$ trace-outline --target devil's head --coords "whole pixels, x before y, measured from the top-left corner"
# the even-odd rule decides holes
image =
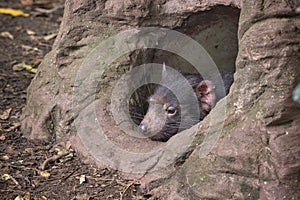
[[[179,79],[174,79],[174,75],[170,71],[166,69],[165,64],[163,67],[161,85],[155,90],[154,94],[149,97],[148,101],[149,105],[148,110],[142,121],[139,126],[140,129],[143,134],[149,136],[152,140],[167,141],[171,137],[177,133],[178,131],[186,129],[197,123],[207,115],[215,103],[215,97],[214,86],[211,81],[203,80],[200,76],[196,75],[189,75],[185,76],[185,81],[187,81],[193,89],[194,93],[193,94],[197,100],[199,108],[198,116],[194,117],[187,117],[183,118],[182,115],[189,116],[189,113],[181,113],[184,112],[189,112],[189,109],[182,109],[182,105],[180,105],[179,101],[175,94],[168,88],[175,88],[184,94],[182,81]],[[171,87],[166,87],[165,85],[169,86]],[[191,109],[190,112],[194,112]]]

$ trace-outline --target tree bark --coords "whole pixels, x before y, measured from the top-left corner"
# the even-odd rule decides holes
[[[52,51],[46,56],[28,90],[27,104],[23,114],[22,127],[31,139],[50,139],[56,141],[72,140],[74,149],[100,166],[106,165],[105,160],[98,159],[97,146],[91,147],[95,141],[84,143],[85,136],[78,136],[76,122],[81,120],[86,121],[80,128],[86,130],[87,137],[95,130],[88,125],[94,116],[89,114],[91,105],[96,105],[102,132],[115,128],[116,124],[111,121],[109,108],[111,92],[122,75],[134,66],[149,62],[163,63],[157,58],[162,55],[154,51],[136,50],[136,47],[144,47],[138,39],[133,41],[135,51],[124,54],[122,58],[116,53],[115,58],[105,72],[106,79],[99,81],[100,89],[94,89],[94,85],[84,84],[87,88],[86,93],[78,98],[82,106],[74,107],[74,91],[80,87],[79,78],[85,83],[91,76],[84,76],[86,66],[94,64],[99,65],[95,51],[97,45],[120,32],[133,29],[142,37],[148,34],[140,31],[142,27],[164,27],[187,34],[203,44],[218,65],[226,60],[223,70],[232,70],[230,61],[235,59],[235,53],[227,54],[225,48],[235,49],[235,38],[224,30],[234,30],[235,21],[239,16],[238,33],[238,54],[236,59],[235,80],[228,96],[220,101],[208,116],[197,126],[177,135],[165,144],[142,139],[130,139],[119,136],[119,132],[111,131],[109,137],[98,138],[99,142],[112,140],[123,149],[130,149],[134,152],[147,151],[152,148],[173,148],[178,140],[186,140],[182,137],[197,132],[192,142],[183,147],[175,157],[175,161],[165,167],[148,174],[141,171],[144,187],[152,192],[155,196],[167,199],[300,199],[300,117],[300,105],[292,100],[293,89],[300,81],[300,60],[299,55],[300,41],[299,2],[295,0],[288,1],[234,0],[196,1],[163,0],[149,1],[145,0],[135,1],[103,1],[83,0],[71,1],[67,0],[63,20]],[[154,165],[165,166],[168,156],[165,150],[159,151],[145,155],[145,160],[122,161],[122,155],[118,161],[108,166],[124,169],[128,176],[133,176],[132,165],[142,166],[151,171]],[[211,121],[219,122],[216,118],[226,106],[227,112],[224,119],[224,125],[214,130],[223,133],[213,138],[215,132],[209,131]],[[229,38],[227,42],[223,38],[218,41],[219,47],[212,43],[222,34]],[[205,147],[214,143],[218,141],[207,155]],[[217,29],[219,33],[218,37],[212,35]],[[156,45],[150,42],[146,44],[152,47]],[[224,28],[225,21],[229,28]],[[174,64],[180,61],[173,59]],[[165,36],[157,36],[159,40]],[[89,86],[94,90],[88,91]]]

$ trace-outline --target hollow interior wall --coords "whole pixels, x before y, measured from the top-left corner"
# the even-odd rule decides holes
[[[183,24],[179,27],[175,29],[180,32],[187,35],[195,40],[206,50],[213,60],[219,69],[224,71],[231,72],[235,72],[235,60],[237,55],[238,49],[238,42],[237,35],[238,29],[239,9],[228,7],[222,6],[218,6],[211,10],[194,14],[187,18]],[[153,57],[153,62],[159,63],[166,62],[169,66],[174,68],[184,73],[194,73],[195,71],[192,66],[183,59],[175,55],[171,55],[169,52],[164,52],[157,50]]]

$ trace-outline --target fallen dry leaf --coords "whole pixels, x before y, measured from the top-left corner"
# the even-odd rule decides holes
[[[26,192],[24,196],[24,199],[26,200],[30,200],[31,198],[30,192]]]
[[[70,160],[74,157],[74,155],[71,151],[70,153],[63,157],[58,160],[62,163],[65,162],[66,162]]]
[[[50,177],[50,173],[45,171],[38,170],[38,173],[39,175],[44,177],[45,178],[49,178]]]
[[[8,174],[3,174],[1,177],[1,179],[7,181],[7,180],[11,180],[17,185],[19,185],[18,181],[10,175]]]
[[[13,200],[24,200],[24,198],[20,195],[19,195]]]
[[[57,33],[53,33],[55,34],[51,34],[43,37],[44,40],[47,41],[48,41],[56,37],[57,35]]]
[[[34,152],[32,148],[25,148],[25,153],[33,154]]]
[[[37,71],[38,70],[34,68],[30,65],[26,65],[28,64],[23,63],[22,66],[24,69],[32,73],[36,73]]]
[[[18,31],[22,30],[24,28],[21,26],[15,26],[15,30]]]
[[[29,35],[35,35],[36,33],[35,32],[30,30],[26,30],[26,33]]]
[[[23,65],[23,63],[19,63],[14,65],[13,65],[12,69],[14,70],[12,71],[20,71],[24,70]]]
[[[33,49],[35,47],[33,47],[26,45],[21,45],[21,46],[25,51],[29,51]]]
[[[4,32],[2,32],[0,33],[1,37],[8,38],[11,40],[15,39],[14,38],[14,36],[10,33],[6,31]]]
[[[2,129],[3,131],[8,132],[9,132],[21,126],[22,125],[18,122],[14,122],[13,124],[12,122],[12,126],[6,129]]]
[[[21,4],[25,6],[28,6],[33,5],[33,0],[21,0]]]
[[[6,160],[5,161],[9,160],[9,157],[7,155],[3,155],[5,156],[2,156],[2,160]]]
[[[86,182],[86,176],[85,175],[81,175],[79,179],[80,185],[85,182]]]
[[[17,10],[9,8],[0,8],[0,14],[5,14],[15,16],[22,16],[27,17],[30,15],[27,13],[22,12],[24,11],[18,10]]]
[[[6,180],[5,181],[10,179],[11,176],[8,174],[4,174],[1,176],[2,180]]]
[[[12,109],[13,108],[10,108],[6,110],[0,115],[0,119],[5,120],[9,118],[10,113]]]
[[[47,200],[47,197],[46,196],[42,196],[42,198],[43,200]]]
[[[1,141],[4,141],[6,139],[5,135],[1,135],[0,138]]]

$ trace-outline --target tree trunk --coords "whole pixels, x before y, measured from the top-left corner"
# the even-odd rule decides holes
[[[81,154],[100,166],[108,166],[116,169],[128,176],[141,178],[145,188],[157,196],[166,199],[300,199],[300,105],[293,101],[291,97],[294,87],[300,82],[299,53],[300,44],[299,1],[290,1],[234,0],[197,1],[163,0],[117,1],[67,0],[62,24],[51,53],[46,56],[28,90],[27,104],[23,114],[22,127],[31,139],[50,139],[58,142],[71,140],[74,148]],[[138,136],[128,122],[125,106],[131,90],[137,83],[141,84],[145,74],[135,70],[141,68],[148,73],[157,74],[154,68],[139,65],[147,63],[161,63],[165,61],[177,70],[188,73],[197,71],[197,66],[207,66],[201,72],[206,74],[216,70],[235,72],[233,85],[228,96],[220,101],[207,117],[199,124],[173,137],[166,143],[152,141]],[[199,42],[204,49],[198,47]]]

